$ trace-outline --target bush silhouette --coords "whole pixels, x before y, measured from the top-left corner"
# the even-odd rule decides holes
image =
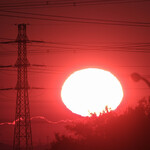
[[[150,150],[150,146],[149,142],[150,136],[150,100],[143,99],[138,102],[138,105],[134,108],[128,108],[126,112],[124,112],[124,114],[117,116],[114,111],[104,113],[97,117],[93,114],[92,117],[88,118],[84,118],[83,121],[74,123],[65,127],[72,133],[74,133],[74,136],[67,136],[56,134],[56,141],[51,143],[51,150],[60,150],[58,149],[67,150],[93,150],[91,149],[98,150],[112,150],[110,149],[117,150]]]

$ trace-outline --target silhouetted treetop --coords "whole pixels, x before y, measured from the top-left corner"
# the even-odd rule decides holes
[[[106,112],[97,117],[93,114],[92,117],[88,118],[83,118],[83,120],[79,122],[75,122],[70,125],[66,126],[67,130],[74,134],[74,136],[70,136],[60,135],[56,134],[56,141],[52,143],[52,145],[51,150],[56,150],[60,149],[67,150],[72,150],[76,149],[81,150],[79,149],[86,150],[101,150],[99,149],[106,150],[112,150],[110,149],[117,150],[149,150],[150,148],[149,140],[150,138],[150,100],[143,99],[138,102],[138,105],[134,108],[128,108],[122,115],[118,115],[114,112],[113,111],[109,112]]]

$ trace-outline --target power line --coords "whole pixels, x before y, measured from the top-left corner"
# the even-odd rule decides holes
[[[129,21],[124,21],[120,20],[120,21],[113,20],[99,19],[88,18],[82,17],[71,17],[67,16],[55,15],[51,15],[36,13],[25,12],[11,11],[1,11],[3,12],[14,13],[19,14],[32,15],[37,16],[48,17],[57,18],[70,19],[74,20],[89,21],[103,22],[114,23],[132,24],[143,25],[150,25],[150,22],[143,22]]]
[[[118,48],[123,47],[150,47],[150,42],[116,42],[118,43],[114,42],[107,43],[105,42],[101,42],[93,44],[86,43],[76,42],[71,43],[69,42],[50,41],[47,41],[35,40],[31,40],[31,42],[27,45],[30,46],[40,46],[41,44],[44,45],[48,44],[48,48],[50,43],[51,45],[55,46],[54,45],[60,46],[59,45],[63,46],[61,45],[66,46],[83,47],[95,47],[93,48],[98,47],[115,47],[113,48],[120,47]],[[0,39],[8,39],[14,41],[16,40],[13,39],[0,37]],[[36,44],[36,45],[32,43],[32,41],[37,43]],[[4,46],[3,48],[2,45],[1,46],[4,50]],[[1,44],[5,44],[6,43],[1,43]],[[9,50],[7,49],[5,48],[5,50]],[[15,49],[14,51],[16,51]]]
[[[32,50],[29,49],[28,53],[31,54],[40,54],[57,53],[64,53],[69,52],[73,53],[90,52],[94,53],[97,52],[117,52],[130,53],[128,52],[137,53],[150,53],[150,48],[149,46],[145,46],[143,47],[139,45],[140,46],[101,46],[93,47],[95,46],[80,47],[81,46],[75,47],[77,46],[73,47],[56,46],[46,45],[29,45],[33,47],[38,47],[38,49],[37,48],[35,49],[30,49]],[[13,55],[17,52],[13,51],[9,52],[10,51],[0,51],[0,54],[5,55],[12,55],[13,53]],[[39,49],[40,48],[45,48],[43,49]],[[51,49],[48,49],[49,47]],[[46,47],[47,49],[45,49]]]
[[[95,46],[91,45],[81,46],[83,45],[69,46],[59,46],[43,45],[29,45],[33,47],[34,47],[34,46],[42,48],[42,47],[45,48],[50,48],[52,49],[36,50],[38,49],[34,50],[32,49],[33,53],[34,51],[37,52],[41,53],[58,52],[82,52],[87,51],[85,52],[92,51],[90,52],[99,51],[97,52],[106,51],[104,52],[110,51],[127,52],[141,52],[150,53],[149,48],[150,50],[150,45],[148,44],[140,43],[142,44],[138,43],[140,44],[137,43],[136,45],[132,44],[134,45],[123,44],[125,45],[114,45],[116,46],[110,45],[111,46],[106,45],[102,46],[98,45]]]
[[[12,40],[14,39],[6,38],[0,38],[2,40]]]
[[[122,52],[127,52],[125,53],[132,52],[149,53],[150,53],[150,43],[148,42],[141,43],[137,42],[131,43],[124,42],[126,43],[105,44],[105,45],[101,43],[99,44],[94,45],[92,44],[83,44],[79,43],[75,44],[73,43],[55,42],[44,41],[41,43],[42,42],[35,44],[29,44],[28,47],[38,47],[38,50],[37,48],[35,49],[29,49],[29,53],[38,54],[46,53],[44,54],[51,53],[55,53],[60,52],[58,53],[71,52],[100,52],[102,51],[107,52],[111,51]],[[0,54],[5,55],[15,54],[17,52],[15,51],[11,51],[5,48],[5,50],[0,50]],[[4,43],[2,42],[1,44],[4,44],[5,42]],[[45,48],[43,49],[39,49],[40,48]],[[51,49],[48,49],[49,47]],[[7,37],[6,39],[8,39]],[[4,48],[3,46],[2,48]],[[46,47],[47,49],[45,49]]]
[[[44,7],[60,7],[77,6],[84,6],[91,5],[89,6],[94,5],[102,5],[115,4],[119,4],[134,3],[145,2],[149,2],[149,0],[126,0],[122,1],[118,0],[107,0],[109,1],[101,0],[102,1],[96,0],[92,0],[94,1],[90,0],[84,1],[79,0],[77,1],[42,1],[30,2],[10,3],[6,3],[0,4],[0,8],[4,9],[9,8],[9,9],[12,8],[16,8],[14,9],[21,8],[36,8],[41,7],[39,8]]]
[[[0,65],[0,68],[9,68],[14,66],[10,65],[4,65],[6,66],[2,65],[4,66]]]
[[[2,14],[0,14],[0,16],[10,17],[17,18],[31,19],[36,20],[51,21],[69,23],[74,23],[91,24],[96,24],[111,25],[128,26],[135,27],[133,26],[138,27],[150,27],[150,23],[148,22],[138,22],[132,21],[134,22],[129,21],[125,21],[119,20],[121,21],[111,20],[98,19],[86,18],[74,17],[60,16],[52,15],[38,14],[31,13],[19,12],[15,12],[17,11],[13,12],[11,10],[11,13],[24,14],[29,15],[44,16],[50,17],[50,16],[52,17],[53,16],[53,18],[46,18],[29,16],[19,15]]]
[[[27,71],[33,73],[46,74],[62,74],[65,73],[60,70],[47,70],[43,71],[42,69],[34,70],[32,69]],[[12,72],[16,72],[16,70],[2,69],[0,69],[0,71],[7,71]]]
[[[2,91],[9,90],[15,90],[12,88],[1,88],[0,90]]]

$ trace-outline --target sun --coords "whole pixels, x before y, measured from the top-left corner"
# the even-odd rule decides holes
[[[61,93],[61,97],[63,102],[69,110],[73,111],[72,112],[82,116],[91,116],[92,113],[94,113],[98,116],[104,111],[105,111],[106,106],[109,110],[115,110],[121,102],[123,97],[123,90],[121,85],[118,79],[111,73],[107,71],[101,69],[95,68],[88,68],[80,70],[79,70],[73,73],[67,78],[62,87]]]

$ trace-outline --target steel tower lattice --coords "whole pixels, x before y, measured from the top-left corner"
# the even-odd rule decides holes
[[[33,150],[32,141],[32,133],[31,128],[30,111],[29,104],[28,89],[29,89],[27,73],[27,67],[30,65],[27,58],[27,52],[26,45],[29,40],[28,39],[26,33],[26,24],[19,24],[18,27],[18,35],[16,41],[18,44],[18,57],[15,66],[16,66],[18,71],[17,74],[17,83],[16,88],[17,92],[16,107],[15,124],[14,133],[14,137],[13,150]]]

